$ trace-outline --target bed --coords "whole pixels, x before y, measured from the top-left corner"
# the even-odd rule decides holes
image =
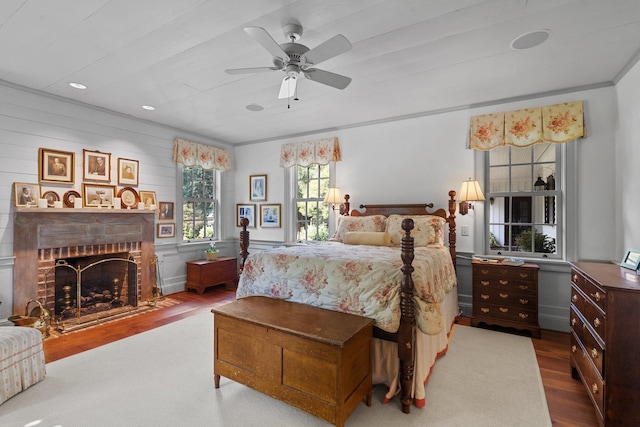
[[[449,331],[458,315],[457,287],[455,271],[456,247],[455,214],[455,191],[449,191],[448,209],[432,210],[433,204],[365,205],[340,218],[334,241],[275,248],[249,254],[249,234],[246,220],[241,221],[240,241],[242,266],[236,297],[267,296],[373,318],[375,322],[373,345],[373,383],[387,385],[386,402],[399,395],[403,413],[409,413],[412,402],[418,407],[425,406],[425,387],[430,373],[438,357],[447,351]],[[448,246],[443,242],[448,231]]]

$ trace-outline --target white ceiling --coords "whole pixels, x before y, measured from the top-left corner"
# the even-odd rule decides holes
[[[614,84],[635,61],[640,50],[640,0],[326,0],[1,0],[0,5],[0,80],[192,132],[234,145],[303,135],[397,118],[415,116],[541,94]],[[312,48],[340,33],[353,43],[352,50],[320,64],[317,68],[352,77],[352,84],[342,91],[303,78],[298,86],[299,101],[277,100],[283,71],[244,75],[228,75],[224,69],[271,66],[271,55],[242,30],[247,26],[263,27],[278,43],[286,42],[281,25],[294,21],[305,27],[300,43]],[[549,40],[536,48],[518,51],[510,48],[511,41],[520,34],[542,29],[552,30]],[[81,82],[89,87],[85,90],[72,89],[68,82]],[[255,113],[244,108],[249,104],[259,104],[265,109]],[[140,108],[144,104],[156,106],[155,112]]]

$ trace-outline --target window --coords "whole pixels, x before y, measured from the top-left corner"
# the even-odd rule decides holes
[[[202,239],[211,239],[216,237],[217,210],[216,189],[216,182],[217,172],[212,170],[205,170],[199,167],[190,167],[184,166],[182,175],[183,201],[182,205],[183,225],[183,240],[188,241]]]
[[[488,237],[486,252],[491,254],[549,258],[560,258],[563,252],[561,247],[562,239],[562,186],[560,182],[563,150],[563,144],[539,143],[529,147],[521,148],[509,146],[496,148],[487,152],[486,157],[489,182],[485,205],[488,219]]]
[[[308,167],[296,167],[296,195],[294,200],[297,214],[296,227],[296,241],[313,240],[328,240],[329,236],[329,205],[323,202],[330,183],[331,165],[319,165],[315,164]]]

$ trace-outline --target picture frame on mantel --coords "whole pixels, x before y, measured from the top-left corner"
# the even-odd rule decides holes
[[[118,158],[118,184],[122,186],[138,186],[139,180],[139,161],[130,159],[122,158]]]
[[[43,148],[39,148],[39,182],[53,183],[74,184],[75,159],[75,153],[71,152],[55,150]]]
[[[40,185],[36,183],[30,183],[14,182],[15,207],[37,207],[38,200],[40,197]]]

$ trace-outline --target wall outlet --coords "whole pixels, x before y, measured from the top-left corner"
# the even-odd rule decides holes
[[[461,228],[461,236],[469,236],[469,226],[467,225],[462,225]]]

